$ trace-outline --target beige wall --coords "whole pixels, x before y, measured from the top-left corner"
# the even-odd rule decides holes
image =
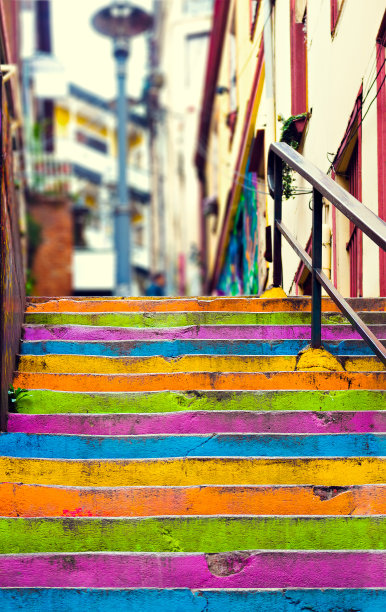
[[[384,14],[384,0],[347,0],[343,2],[334,37],[330,31],[330,2],[325,0],[298,1],[300,11],[307,3],[307,17],[306,22],[308,109],[310,116],[299,150],[310,161],[327,172],[343,138],[361,85],[366,96],[362,113],[366,112],[376,93],[376,82],[370,87],[376,75],[375,60],[376,37]],[[212,273],[218,246],[218,241],[228,192],[231,186],[244,123],[256,65],[256,56],[264,24],[263,6],[261,6],[253,40],[249,37],[249,7],[247,2],[233,2],[229,18],[230,22],[234,9],[237,44],[237,84],[238,118],[233,143],[229,148],[229,130],[224,123],[229,107],[229,95],[217,96],[212,117],[212,128],[207,169],[210,189],[218,185],[220,212],[217,233],[210,233],[209,268]],[[280,138],[281,125],[278,116],[289,118],[291,110],[290,0],[277,0],[272,12],[272,21],[274,48],[274,112],[263,91],[254,129],[266,129],[266,134],[276,134],[276,140]],[[362,202],[378,214],[377,155],[377,109],[375,100],[364,120],[362,128]],[[283,219],[304,247],[310,235],[312,216],[310,194],[283,202]],[[349,295],[349,261],[346,246],[349,236],[349,222],[338,213],[336,242],[338,287],[344,295]],[[363,294],[370,296],[379,296],[379,264],[378,249],[364,236],[363,247],[364,270],[363,281]],[[295,292],[294,277],[300,261],[283,240],[284,286],[286,292]],[[229,85],[229,36],[227,36],[223,50],[219,85]],[[325,226],[332,229],[332,207],[326,203],[324,218]],[[272,220],[272,199],[267,197],[268,219]],[[213,162],[215,141],[218,159],[217,168]],[[344,179],[338,176],[337,181],[347,187]],[[300,180],[297,186],[308,188]],[[266,138],[266,159],[269,144]],[[324,265],[328,268],[329,264],[325,258]]]

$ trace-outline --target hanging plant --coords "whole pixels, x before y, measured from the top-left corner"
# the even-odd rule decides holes
[[[280,142],[284,142],[296,150],[298,149],[300,141],[304,128],[309,116],[308,112],[307,113],[291,116],[287,119],[279,116],[279,120],[282,124]],[[283,163],[282,178],[283,197],[287,200],[292,198],[296,195],[296,191],[294,187],[295,178],[294,178],[292,169],[285,163]]]

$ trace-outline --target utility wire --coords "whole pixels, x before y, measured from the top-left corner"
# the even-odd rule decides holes
[[[385,82],[386,76],[385,74],[385,77],[383,77],[382,81],[377,91],[377,92],[370,102],[365,113],[364,114],[361,118],[361,120],[358,124],[356,128],[346,144],[346,148],[357,134],[359,129],[360,128],[372,105],[377,98]],[[335,172],[335,168],[332,162],[331,165],[328,171],[329,172],[330,172],[332,168]],[[378,71],[378,75],[379,73],[381,71]],[[382,66],[383,67],[384,63]],[[368,93],[366,96],[367,97]]]

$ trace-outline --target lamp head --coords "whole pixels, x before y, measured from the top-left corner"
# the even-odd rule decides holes
[[[127,38],[138,35],[150,29],[153,25],[153,19],[151,15],[142,9],[127,2],[122,1],[118,1],[98,11],[93,17],[91,22],[95,30],[101,34],[113,38]]]

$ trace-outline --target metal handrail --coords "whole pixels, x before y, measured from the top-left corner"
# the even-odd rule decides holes
[[[318,349],[321,345],[321,294],[322,286],[378,357],[386,364],[386,351],[383,345],[359,317],[322,271],[322,213],[324,197],[367,235],[374,242],[386,251],[386,223],[328,176],[288,145],[282,142],[270,144],[268,160],[268,186],[270,194],[274,200],[274,245],[273,268],[273,286],[280,287],[282,283],[282,260],[281,256],[282,244],[281,239],[283,235],[312,275],[312,303],[311,346]],[[312,231],[312,259],[282,222],[282,174],[283,162],[307,180],[313,188]]]

